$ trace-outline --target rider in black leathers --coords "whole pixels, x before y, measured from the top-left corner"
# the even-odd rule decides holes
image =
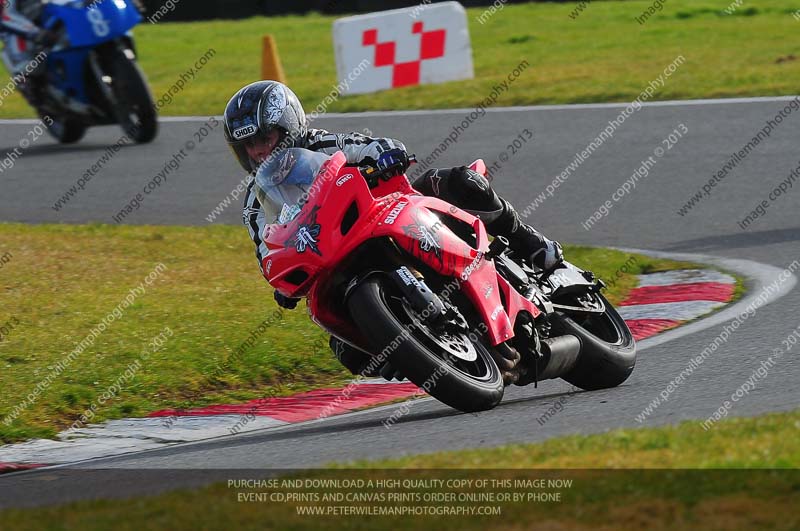
[[[290,147],[300,147],[329,154],[343,150],[349,164],[371,165],[381,170],[399,164],[403,172],[409,165],[408,155],[402,142],[388,138],[374,138],[358,133],[342,134],[307,128],[305,114],[297,96],[286,86],[276,81],[260,81],[246,86],[237,92],[227,104],[224,115],[224,135],[245,172],[253,173],[271,154]],[[507,236],[512,250],[530,258],[540,268],[551,269],[562,261],[561,246],[523,222],[510,203],[497,195],[483,175],[462,166],[448,169],[430,169],[414,181],[414,188],[425,195],[436,196],[480,217],[491,234]],[[256,255],[263,270],[267,249],[261,238],[266,225],[277,220],[267,219],[255,193],[255,180],[250,180],[244,204],[243,220],[256,247]],[[339,360],[355,374],[360,373],[369,361],[369,356],[332,337],[331,346]],[[275,291],[275,298],[282,307],[294,308],[298,301]]]

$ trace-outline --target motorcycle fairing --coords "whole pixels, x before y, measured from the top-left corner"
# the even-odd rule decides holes
[[[345,155],[338,151],[325,165],[309,191],[308,200],[297,218],[284,225],[267,225],[263,239],[269,251],[261,263],[266,279],[283,294],[293,297],[307,296],[309,312],[316,323],[340,337],[353,337],[354,326],[332,309],[328,287],[338,265],[364,243],[375,238],[391,238],[402,248],[444,276],[456,279],[487,326],[490,341],[494,346],[514,337],[513,325],[519,311],[528,311],[533,318],[541,314],[536,306],[523,297],[498,275],[493,262],[483,259],[489,245],[488,234],[478,218],[437,198],[422,196],[411,188],[406,178],[396,178],[380,184],[371,190],[357,168],[344,168]],[[473,227],[477,248],[471,247],[442,223],[441,216],[451,216]],[[351,225],[348,216],[358,217]],[[507,304],[501,299],[501,291]]]
[[[131,2],[124,0],[99,0],[92,3],[93,7],[88,10],[81,1],[72,2],[50,3],[46,4],[43,16],[45,28],[51,28],[58,20],[62,21],[68,34],[70,47],[91,47],[123,36],[131,29],[142,21],[142,17]]]
[[[43,13],[44,27],[53,28],[58,22],[62,22],[67,33],[69,41],[68,48],[59,49],[55,48],[47,54],[47,68],[48,84],[64,97],[77,101],[85,105],[92,105],[85,86],[88,53],[98,45],[124,36],[143,19],[132,4],[124,0],[98,0],[92,9],[86,9],[81,1],[65,1],[57,3],[47,3]],[[94,24],[88,19],[90,11],[98,14]]]
[[[520,311],[528,311],[535,319],[541,312],[533,303],[523,297],[498,274],[493,262],[484,258],[489,246],[488,234],[478,218],[437,198],[416,195],[400,197],[395,204],[408,200],[409,205],[401,210],[392,224],[380,223],[373,232],[373,237],[390,236],[405,250],[445,277],[456,279],[459,286],[471,301],[487,327],[491,345],[497,345],[514,337],[514,323]],[[441,218],[447,216],[455,218],[471,226],[476,235],[476,248],[471,247],[442,223]],[[506,302],[501,297],[501,290]]]

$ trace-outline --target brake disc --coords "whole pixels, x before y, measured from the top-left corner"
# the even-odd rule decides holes
[[[404,305],[407,312],[414,322],[414,326],[424,334],[434,343],[445,352],[454,357],[464,361],[471,362],[477,360],[478,356],[477,350],[469,338],[467,332],[462,331],[466,325],[466,321],[459,313],[454,316],[456,323],[446,322],[432,329],[422,321],[419,315],[404,300]],[[455,332],[448,328],[458,328]]]

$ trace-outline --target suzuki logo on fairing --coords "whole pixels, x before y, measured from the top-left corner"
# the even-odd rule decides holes
[[[341,186],[350,180],[354,176],[351,174],[346,174],[338,179],[336,182],[337,187]]]
[[[408,205],[408,201],[400,201],[390,212],[384,220],[384,224],[394,224],[401,211]]]
[[[500,305],[495,308],[491,315],[491,319],[494,320],[496,320],[499,314],[503,309],[504,308]]]

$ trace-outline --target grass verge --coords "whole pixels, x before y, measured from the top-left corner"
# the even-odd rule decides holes
[[[560,437],[536,444],[519,444],[487,449],[464,450],[412,456],[382,461],[360,462],[339,466],[349,468],[371,469],[380,468],[426,469],[434,468],[451,469],[618,469],[727,469],[796,468],[800,460],[800,443],[795,435],[800,425],[800,409],[792,412],[770,414],[759,417],[724,419],[706,431],[699,421],[688,421],[675,425],[644,429],[621,429],[602,434]]]
[[[378,110],[471,107],[490,93],[524,59],[531,65],[499,100],[496,106],[588,102],[631,101],[680,54],[687,59],[652,99],[677,99],[795,94],[800,74],[800,42],[795,38],[800,24],[792,15],[800,4],[781,0],[763,0],[726,15],[723,4],[706,0],[671,0],[642,25],[634,19],[653,4],[650,0],[592,2],[580,15],[571,17],[576,3],[543,3],[505,6],[482,24],[478,20],[484,8],[467,9],[476,75],[472,80],[406,88],[338,99],[326,108],[334,112]],[[167,92],[180,76],[212,47],[217,53],[161,113],[165,115],[218,115],[233,92],[260,76],[261,35],[275,35],[288,81],[311,112],[337,85],[331,29],[335,17],[313,14],[306,16],[258,17],[237,21],[143,24],[135,29],[140,59],[157,99]],[[16,93],[4,102],[3,117],[33,117],[33,113]]]
[[[797,470],[764,470],[795,467],[800,459],[800,445],[795,434],[800,426],[800,411],[725,420],[706,432],[695,421],[662,428],[612,431],[604,434],[558,438],[544,443],[442,453],[384,461],[359,463],[341,470],[304,471],[299,478],[351,480],[406,479],[459,479],[511,481],[499,487],[444,487],[338,488],[238,487],[229,483],[149,497],[125,500],[81,502],[57,507],[0,512],[0,519],[14,529],[136,529],[427,529],[456,528],[465,530],[576,529],[584,530],[655,529],[796,529],[800,523],[796,507],[800,499],[800,475]],[[242,501],[240,494],[334,492],[456,493],[524,492],[524,501],[409,503],[340,501],[316,502]],[[298,516],[297,506],[398,507],[396,506],[500,506],[502,514],[489,516]],[[529,501],[529,492],[560,492],[559,501]],[[519,487],[516,480],[545,480],[547,488]],[[634,470],[599,470],[595,467],[625,468]],[[561,487],[551,487],[550,480],[561,481]],[[400,466],[407,470],[386,470]]]
[[[326,334],[312,324],[303,310],[277,312],[271,289],[260,277],[249,238],[243,228],[230,226],[184,227],[0,224],[1,254],[9,255],[0,275],[4,303],[0,309],[0,324],[13,323],[0,342],[0,439],[5,443],[33,437],[51,437],[94,408],[92,422],[115,418],[143,416],[157,409],[246,400],[344,383],[349,374],[328,351]],[[602,278],[615,280],[608,291],[611,299],[619,302],[635,282],[636,273],[686,265],[603,249],[567,247],[569,259],[596,272]],[[150,287],[61,372],[40,390],[39,397],[8,425],[5,420],[89,334],[161,262],[166,268]],[[125,371],[140,359],[143,351],[153,352],[151,341],[168,327],[173,334],[126,379]],[[268,326],[255,336],[255,344],[236,351],[266,319]]]

